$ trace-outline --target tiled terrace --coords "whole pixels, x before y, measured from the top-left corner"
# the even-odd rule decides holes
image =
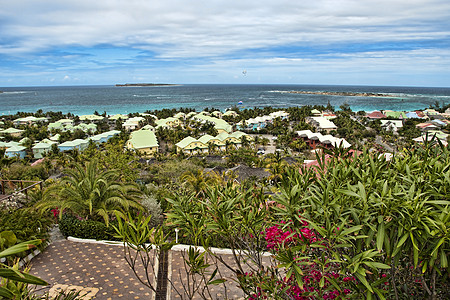
[[[117,245],[85,243],[64,240],[60,240],[51,244],[47,249],[32,260],[32,267],[30,273],[38,276],[50,283],[49,287],[41,288],[41,292],[49,291],[53,293],[62,289],[71,289],[80,290],[85,299],[185,299],[188,292],[182,286],[188,284],[187,280],[183,256],[184,252],[171,250],[168,254],[167,289],[163,295],[157,295],[137,280],[124,258],[123,246]],[[211,286],[209,293],[205,290],[206,299],[244,299],[244,293],[237,287],[237,283],[231,280],[232,272],[224,267],[219,268],[220,277],[228,280],[225,284]],[[224,254],[220,256],[230,265],[235,265],[232,256]],[[142,265],[138,270],[140,277],[144,275]],[[203,299],[198,296],[193,299]],[[209,271],[214,270],[211,265]],[[191,280],[188,285],[193,286]],[[150,276],[150,280],[156,280]],[[200,290],[204,287],[201,285]]]

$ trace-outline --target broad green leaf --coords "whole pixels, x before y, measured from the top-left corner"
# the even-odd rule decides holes
[[[372,293],[373,293],[373,290],[369,283],[367,281],[365,277],[365,276],[362,275],[358,273],[354,273],[355,277],[357,277],[357,278],[368,290],[369,291]]]
[[[33,240],[20,243],[6,249],[4,251],[0,252],[0,258],[8,256],[17,254],[24,251],[34,248],[38,245],[42,243],[42,240],[38,239],[39,240]]]
[[[6,278],[12,280],[27,283],[39,285],[47,285],[49,284],[45,281],[35,276],[22,272],[21,271],[18,275],[18,272],[9,268],[1,268],[0,271],[0,277]]]

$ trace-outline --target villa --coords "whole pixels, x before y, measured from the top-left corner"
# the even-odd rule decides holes
[[[154,132],[149,130],[144,130],[140,129],[142,130],[135,131],[131,133],[131,138],[127,142],[126,147],[135,151],[145,156],[151,156],[158,152],[159,146],[156,136]]]
[[[48,122],[48,119],[44,117],[40,117],[28,116],[29,117],[19,118],[14,120],[13,123],[16,125],[30,125],[39,122]]]
[[[89,142],[87,140],[77,139],[72,141],[67,141],[58,145],[58,147],[61,152],[74,150],[77,149],[81,151],[87,148]]]
[[[368,120],[373,120],[382,119],[386,118],[386,114],[385,116],[381,111],[374,111],[366,115],[366,118],[370,119]]]
[[[79,119],[82,121],[97,122],[101,121],[105,119],[105,117],[93,114],[94,115],[83,115],[79,116]]]
[[[13,157],[18,157],[22,159],[25,158],[26,154],[26,147],[20,146],[14,146],[7,148],[5,152],[5,156],[12,158]]]
[[[53,144],[57,144],[56,142],[46,139],[45,139],[40,142],[32,147],[33,157],[37,159],[43,158],[43,156],[51,150]]]
[[[24,130],[13,128],[12,127],[1,131],[0,130],[0,134],[8,134],[12,136],[13,137],[20,137],[24,131]]]
[[[177,118],[173,117],[168,117],[170,118],[160,119],[155,121],[156,125],[157,125],[156,128],[162,127],[165,128],[175,128],[181,125],[182,122]]]
[[[177,153],[194,154],[203,153],[207,153],[213,147],[220,151],[225,151],[227,144],[232,145],[236,148],[241,147],[243,138],[247,139],[250,142],[252,138],[248,135],[239,131],[230,134],[223,132],[214,137],[210,135],[204,135],[198,139],[189,136],[183,139],[183,140],[176,144],[177,149]]]
[[[232,131],[232,125],[231,125],[225,121],[225,120],[214,117],[209,116],[204,113],[206,112],[202,112],[193,116],[193,118],[198,121],[202,123],[207,122],[213,123],[215,128],[219,134],[224,132],[227,133],[231,133]]]
[[[238,128],[236,129],[244,129],[249,130],[258,131],[266,127],[270,124],[272,124],[275,119],[279,118],[283,120],[288,118],[289,114],[289,113],[282,111],[277,111],[268,115],[255,117],[256,118],[251,118],[244,121],[239,122],[236,127]]]
[[[112,116],[111,117],[110,115],[109,120],[115,121],[120,119],[123,120],[127,120],[129,118],[128,115],[118,114]]]
[[[381,128],[382,128],[388,131],[397,132],[398,130],[399,129],[403,127],[403,121],[401,120],[381,120]]]
[[[238,115],[238,113],[237,112],[232,110],[230,110],[226,111],[225,113],[223,113],[222,117],[237,117]]]
[[[134,118],[130,118],[122,125],[125,130],[130,131],[134,130],[139,127],[139,124],[140,122],[145,120],[145,118],[143,117],[132,117]]]
[[[326,148],[340,147],[349,148],[351,145],[345,139],[337,138],[331,135],[323,135],[320,133],[314,133],[309,130],[303,130],[301,131],[296,131],[297,135],[301,138],[313,149],[320,145]]]
[[[331,121],[323,117],[307,117],[305,121],[315,127],[318,131],[323,132],[329,133],[330,132],[337,129],[337,126]]]
[[[176,144],[177,149],[177,153],[181,153],[182,152],[188,154],[208,153],[208,147],[207,143],[204,143],[192,137],[188,136],[181,141]]]

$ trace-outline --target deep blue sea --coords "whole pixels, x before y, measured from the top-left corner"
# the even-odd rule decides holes
[[[101,113],[105,111],[109,114],[139,112],[169,108],[189,107],[199,111],[207,107],[213,107],[222,110],[237,105],[240,100],[244,103],[238,107],[251,108],[269,106],[283,108],[294,106],[313,105],[327,105],[328,101],[337,108],[344,103],[348,103],[354,111],[390,110],[402,110],[406,111],[424,109],[438,102],[442,106],[450,103],[450,88],[410,87],[341,86],[309,85],[180,85],[176,86],[152,87],[82,86],[54,87],[0,87],[0,115],[13,114],[17,112],[34,112],[38,110],[70,112],[77,115],[92,114],[95,110]],[[382,98],[366,97],[294,94],[287,92],[289,91],[363,92],[382,93],[393,95],[391,97]]]

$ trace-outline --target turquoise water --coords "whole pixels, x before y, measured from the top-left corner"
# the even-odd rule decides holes
[[[0,88],[0,115],[13,114],[19,111],[28,112],[34,112],[38,110],[70,112],[79,115],[105,111],[109,114],[137,112],[167,108],[189,107],[199,111],[206,107],[224,110],[242,101],[242,106],[247,108],[271,106],[276,107],[285,107],[309,105],[327,105],[328,102],[336,108],[346,102],[355,111],[363,110],[367,111],[388,109],[395,110],[413,110],[424,109],[438,101],[441,106],[450,104],[450,88],[410,87],[339,86],[299,85],[181,85],[179,86],[149,87],[82,86],[56,87],[8,87]],[[394,96],[383,98],[318,95],[292,94],[286,91],[310,91],[386,93]]]

